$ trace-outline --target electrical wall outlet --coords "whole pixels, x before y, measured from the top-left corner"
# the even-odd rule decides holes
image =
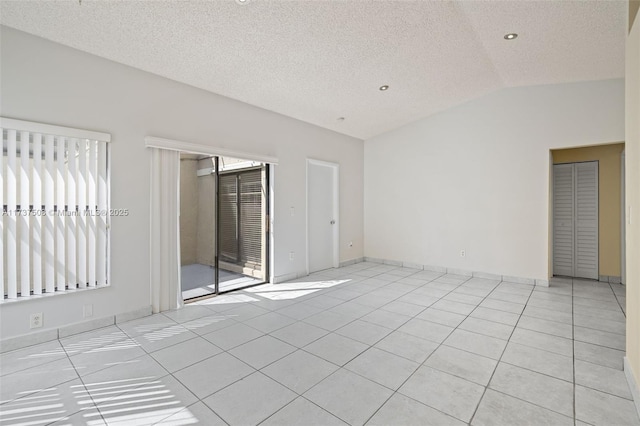
[[[92,304],[88,304],[83,306],[83,318],[88,318],[93,316],[93,306]]]
[[[463,248],[460,252],[460,257],[464,257],[466,256],[466,252]]]
[[[30,315],[30,327],[31,329],[36,328],[41,328],[43,325],[43,314],[41,313],[34,313]]]
[[[289,260],[292,261],[294,260],[295,253],[294,252],[290,252],[289,255]]]

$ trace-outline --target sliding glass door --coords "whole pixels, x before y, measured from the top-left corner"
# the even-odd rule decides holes
[[[266,282],[268,274],[268,184],[268,165],[226,157],[201,156],[196,154],[182,154],[181,159],[180,212],[180,235],[182,292],[185,300],[194,299],[236,290]]]
[[[238,288],[261,283],[266,281],[267,249],[267,208],[268,204],[267,177],[267,165],[225,171],[221,170],[219,177],[218,207],[219,253],[220,291],[228,291]]]

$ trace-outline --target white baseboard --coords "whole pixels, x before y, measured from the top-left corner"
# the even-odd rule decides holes
[[[34,332],[24,335],[4,339],[0,341],[0,353],[7,352],[26,347],[48,342],[58,338],[58,329],[50,329],[48,330]]]
[[[564,284],[571,284],[573,280],[572,278],[564,277],[559,277],[555,276],[549,279],[551,283]]]
[[[95,318],[80,322],[46,330],[31,333],[0,340],[0,353],[8,352],[18,349],[43,343],[81,333],[97,329],[151,315],[151,306],[124,313],[100,318]]]
[[[448,268],[434,265],[425,265],[427,264],[423,265],[423,269],[429,271],[438,272],[447,273],[447,269]]]
[[[310,275],[304,271],[300,271],[271,277],[271,283],[274,284],[282,283],[296,279],[305,277]],[[361,257],[340,262],[339,265],[340,268],[352,265],[366,261],[365,257]],[[378,263],[383,263],[381,262],[375,262]]]
[[[363,262],[364,260],[363,256],[359,258],[352,259],[344,261],[343,261],[339,263],[339,267],[344,267],[352,265]]]
[[[401,266],[414,269],[431,271],[487,279],[497,280],[520,284],[533,285],[545,287],[549,287],[549,280],[503,275],[478,271],[472,271],[464,269],[443,267],[441,266],[429,265],[425,265],[412,262],[395,261],[391,260],[369,257],[365,257],[364,261],[375,263]]]
[[[422,270],[424,269],[424,265],[410,262],[403,262],[402,265],[404,268],[408,268],[413,269]]]
[[[636,380],[634,376],[633,371],[628,359],[625,355],[624,360],[624,370],[627,381],[639,416],[640,416],[640,385]],[[637,373],[640,374],[640,372]]]
[[[599,281],[602,282],[610,283],[615,284],[621,284],[621,277],[619,276],[612,276],[600,275],[599,277]]]
[[[295,273],[289,273],[291,274],[286,274],[278,276],[274,276],[271,283],[276,284],[281,283],[292,280],[297,278],[297,274]]]
[[[494,280],[502,280],[502,276],[498,274],[479,272],[473,272],[473,277]]]
[[[442,266],[429,265],[370,257],[364,257],[341,262],[340,267],[348,266],[362,262],[367,262],[404,267],[414,269],[431,271],[465,276],[509,282],[519,284],[532,285],[543,287],[549,287],[549,280],[503,275],[478,271],[472,271],[463,269],[442,267]],[[292,273],[274,277],[271,282],[274,284],[281,283],[306,276],[306,273]]]
[[[115,324],[115,316],[110,316],[106,317],[84,321],[78,323],[72,324],[58,328],[58,338],[62,339],[62,338],[89,331],[100,328],[106,327]]]
[[[452,268],[447,268],[447,274],[452,274],[456,275],[472,277],[473,275],[473,271],[465,270],[466,269]]]
[[[505,281],[520,284],[531,285],[535,285],[535,279],[531,278],[520,277],[514,276],[504,276],[503,274],[502,280]]]
[[[116,324],[125,322],[144,317],[152,315],[152,307],[150,304],[149,306],[132,311],[127,312],[115,315],[115,322]]]
[[[278,276],[274,276],[272,280],[272,284],[276,284],[285,282],[300,278],[310,275],[305,272],[292,272],[294,273],[285,274]]]

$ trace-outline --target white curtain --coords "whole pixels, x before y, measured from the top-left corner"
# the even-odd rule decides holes
[[[179,221],[179,193],[180,155],[178,151],[155,148],[151,148],[151,247],[151,261],[150,267],[152,308],[154,313],[178,308],[183,305],[180,282]]]

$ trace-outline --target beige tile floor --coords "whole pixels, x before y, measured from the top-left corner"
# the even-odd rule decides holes
[[[188,305],[184,309],[156,315],[0,355],[0,424],[7,425],[191,425],[363,425],[640,425],[638,417],[622,368],[625,344],[624,286],[577,280],[556,280],[547,288],[368,263],[361,263],[278,285],[266,285]]]

